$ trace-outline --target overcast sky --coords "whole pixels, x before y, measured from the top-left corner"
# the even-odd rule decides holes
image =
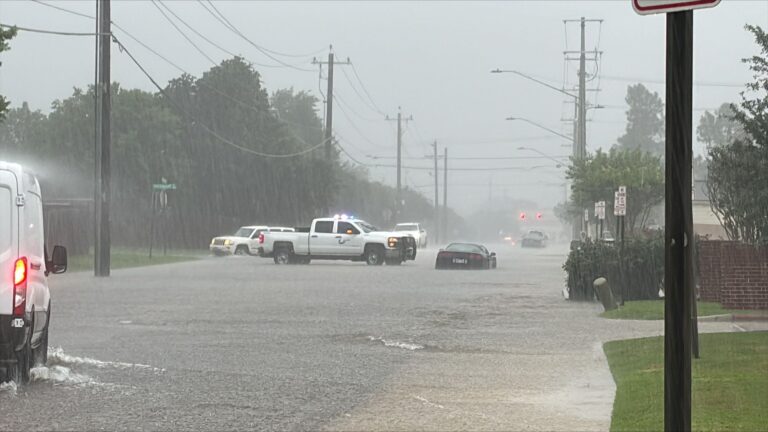
[[[576,64],[565,64],[563,51],[579,48],[579,24],[563,24],[563,20],[582,17],[605,20],[587,25],[587,48],[604,52],[598,69],[592,64],[588,68],[599,73],[591,85],[599,88],[591,101],[606,106],[604,109],[589,111],[588,149],[609,148],[624,131],[626,86],[640,81],[663,96],[665,20],[663,16],[640,16],[633,12],[630,1],[508,1],[508,2],[215,2],[217,8],[252,41],[271,50],[297,55],[312,53],[326,60],[330,43],[338,60],[351,59],[375,105],[385,114],[395,117],[400,105],[404,114],[413,117],[404,134],[406,166],[431,167],[431,161],[422,159],[436,139],[440,150],[447,145],[452,168],[522,167],[511,171],[450,171],[449,204],[466,214],[486,202],[490,194],[534,200],[545,210],[564,197],[563,171],[549,159],[459,160],[460,157],[489,157],[537,156],[528,146],[551,156],[568,156],[571,145],[564,139],[523,122],[504,121],[509,116],[523,117],[568,135],[573,127],[566,121],[573,113],[568,97],[512,74],[490,74],[491,69],[516,69],[559,87],[575,83]],[[751,79],[740,59],[758,51],[752,38],[743,28],[746,23],[768,27],[768,1],[723,0],[717,8],[695,12],[694,119],[696,122],[704,109],[713,109],[724,102],[737,102],[744,83]],[[53,100],[71,96],[73,87],[84,87],[93,81],[94,43],[91,37],[65,37],[20,32],[2,56],[0,91],[17,106],[26,100],[35,109],[48,110]],[[334,125],[343,147],[362,163],[393,163],[392,159],[370,159],[368,156],[392,157],[395,155],[395,125],[365,101],[365,93],[349,66],[336,66]],[[176,31],[150,1],[113,1],[112,20],[195,77],[212,64]],[[0,23],[62,31],[93,32],[94,22],[31,1],[0,1]],[[207,37],[250,61],[275,66],[273,61],[218,23],[197,1],[164,1],[165,5]],[[256,66],[270,91],[287,86],[317,94],[321,83],[311,55],[278,58],[311,71]],[[124,87],[155,91],[151,84],[124,54],[113,48],[112,78]],[[122,41],[161,84],[181,73],[125,36]],[[405,184],[433,196],[429,171],[405,169]],[[50,3],[93,16],[95,1],[54,1]],[[189,35],[216,63],[229,56],[193,34]],[[395,168],[371,168],[371,177],[394,185]]]

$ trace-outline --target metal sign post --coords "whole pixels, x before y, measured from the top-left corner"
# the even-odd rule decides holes
[[[665,431],[691,431],[691,355],[693,291],[693,231],[691,190],[692,186],[692,124],[693,60],[693,9],[717,6],[720,0],[632,0],[634,9],[640,14],[667,13],[666,67],[665,162],[665,262],[664,284],[665,302],[665,354],[664,377],[665,396],[664,413]]]

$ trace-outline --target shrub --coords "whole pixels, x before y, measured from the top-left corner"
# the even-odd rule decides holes
[[[608,280],[615,298],[621,298],[622,293],[626,293],[625,301],[657,299],[659,290],[663,285],[664,265],[663,235],[657,234],[650,238],[635,238],[626,240],[623,246],[589,241],[571,251],[563,267],[567,274],[567,284],[570,300],[587,301],[596,300],[593,283],[596,278],[604,277]]]

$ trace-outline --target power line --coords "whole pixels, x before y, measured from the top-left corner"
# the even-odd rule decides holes
[[[183,19],[177,14],[166,4],[160,0],[156,1],[171,14],[180,22],[193,32],[198,36],[207,42],[221,51],[233,57],[239,57],[240,55],[234,53],[228,50],[217,43],[208,38],[197,30]],[[268,67],[273,65],[259,65],[262,66],[266,66]]]
[[[187,42],[191,45],[204,57],[210,61],[213,65],[217,65],[217,62],[215,61],[209,56],[193,41],[179,28],[163,10],[157,3],[155,0],[151,0],[151,2],[155,7],[172,26],[176,29],[178,33],[182,35]]]
[[[377,112],[382,115],[386,115],[378,106],[375,102],[371,96],[364,83],[361,79],[358,73],[354,64],[351,64],[353,72],[355,76],[360,84],[362,89],[367,96],[371,103],[376,109]]]
[[[512,156],[490,157],[455,157],[455,156],[450,158],[453,160],[517,160],[544,159],[548,159],[547,157],[539,156]],[[389,156],[367,156],[373,159],[395,159],[395,157]],[[421,157],[405,158],[403,159],[422,160],[432,158],[430,157]],[[553,158],[567,158],[570,156],[553,156]]]
[[[107,35],[102,33],[86,32],[73,32],[57,31],[41,29],[34,28],[22,27],[15,25],[9,25],[0,23],[0,27],[14,29],[21,31],[33,33],[47,34],[51,35],[70,36],[102,36]]]
[[[370,144],[377,148],[381,148],[382,146],[374,142],[366,136],[349,116],[344,108],[344,104],[339,103],[339,108],[344,116],[349,122],[353,128],[357,131],[358,135]],[[337,102],[341,102],[340,101],[335,94],[333,99]]]
[[[238,149],[244,152],[267,158],[287,158],[300,156],[308,153],[324,145],[325,141],[303,150],[297,152],[286,154],[271,154],[257,151],[240,145],[222,136],[205,124],[198,121],[176,103],[146,70],[131,53],[121,42],[118,38],[113,35],[112,38],[118,45],[123,53],[124,51],[133,62],[158,90],[171,104],[173,107],[189,120],[192,125],[197,125],[214,137],[223,143]]]
[[[38,4],[51,8],[55,9],[71,14],[95,20],[97,17],[75,11],[51,4],[38,0],[29,0]]]
[[[314,72],[314,70],[302,68],[285,62],[271,54],[273,51],[259,45],[252,41],[241,32],[222,14],[210,0],[207,0],[208,5],[214,10],[208,9],[202,0],[197,1],[218,21],[229,30],[250,44],[263,54],[281,65],[295,70],[307,72]],[[276,55],[290,56],[293,57],[295,56],[282,53],[275,52]]]
[[[343,76],[344,74],[345,79],[355,93],[360,99],[366,107],[375,112],[384,115],[364,97],[363,97],[354,84],[344,68],[342,68]]]

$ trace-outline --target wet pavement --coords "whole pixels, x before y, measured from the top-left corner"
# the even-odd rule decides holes
[[[554,246],[543,250],[498,247],[499,269],[491,271],[434,271],[434,251],[423,251],[416,262],[399,267],[369,267],[360,263],[319,262],[306,266],[276,266],[269,260],[252,257],[207,258],[196,262],[115,271],[110,279],[96,279],[85,272],[52,278],[53,304],[49,365],[33,370],[33,382],[26,387],[0,386],[0,430],[254,430],[608,430],[615,387],[602,352],[603,341],[661,334],[662,322],[605,320],[598,317],[599,304],[566,302],[562,296],[565,247]],[[764,328],[764,323],[701,322],[701,331],[738,331]]]

